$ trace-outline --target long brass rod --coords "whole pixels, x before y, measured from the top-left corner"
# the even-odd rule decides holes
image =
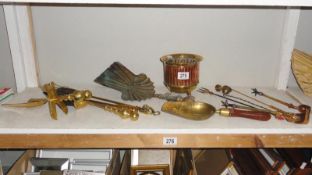
[[[257,102],[270,108],[281,112],[285,112],[286,114],[286,112],[274,106],[261,101],[255,98],[249,96],[241,92],[234,89],[231,90],[243,96],[253,100]]]
[[[256,89],[252,89],[256,96],[257,95],[262,96],[270,99],[276,102],[284,105],[288,107],[289,108],[298,109],[298,107],[290,103],[288,103],[286,102],[271,96],[266,94],[262,92],[260,92]]]
[[[92,105],[101,108],[105,110],[113,113],[118,115],[119,116],[124,119],[129,118],[132,120],[138,120],[139,115],[138,110],[138,109],[131,106],[120,105],[118,104],[113,104],[105,102],[103,102],[92,100],[86,100],[89,105]]]
[[[106,102],[112,103],[118,105],[126,106],[130,106],[133,107],[138,108],[138,106],[135,106],[123,103],[108,99],[95,96],[92,95],[92,98]]]
[[[153,108],[147,105],[143,105],[142,107],[138,106],[131,105],[115,101],[99,97],[96,96],[92,96],[92,98],[103,101],[104,103],[107,102],[112,103],[116,105],[122,106],[128,108],[130,108],[134,110],[137,110],[143,113],[148,114],[159,115],[160,113],[159,111],[155,111]]]
[[[260,105],[252,102],[248,100],[246,100],[242,98],[235,96],[230,95],[228,94],[224,94],[224,96],[233,98],[247,103],[254,106],[262,109],[266,109],[266,107]]]
[[[199,88],[197,91],[201,93],[208,93],[208,94],[216,96],[230,101],[246,106],[251,108],[255,108],[255,107],[244,103],[233,99],[228,97],[217,94],[213,92],[206,88],[202,87],[203,88]]]

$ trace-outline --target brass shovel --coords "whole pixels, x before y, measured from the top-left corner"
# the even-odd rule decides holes
[[[189,99],[187,100],[174,102],[176,101],[168,101],[164,103],[161,110],[168,113],[182,117],[186,119],[195,120],[203,120],[207,119],[213,115],[215,113],[216,113],[222,116],[229,117],[240,117],[261,121],[266,121],[270,119],[271,117],[270,113],[261,111],[257,111],[247,110],[235,108],[221,108],[217,110],[212,105],[202,102],[197,102]]]
[[[212,106],[212,105],[202,102],[196,102],[190,99],[188,99],[184,101],[168,101],[164,103],[161,109],[164,112],[170,113],[171,114],[180,116],[187,119],[194,120],[203,120],[207,119],[213,115],[216,111],[215,107]]]

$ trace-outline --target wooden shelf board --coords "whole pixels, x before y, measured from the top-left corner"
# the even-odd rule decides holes
[[[302,147],[303,148],[312,147],[312,134],[232,134],[158,134],[13,134],[15,135],[7,134],[1,134],[0,137],[1,141],[0,148],[20,148],[24,149],[45,148],[186,148],[222,148],[226,147],[233,148],[238,148],[255,147],[260,148],[267,147],[283,147],[287,148],[291,147],[298,148]],[[177,140],[177,144],[168,146],[163,144],[163,138],[170,138],[175,137]]]
[[[160,116],[153,116],[141,115],[138,121],[124,120],[113,114],[91,106],[86,107],[78,110],[70,109],[68,116],[62,113],[58,109],[58,120],[53,120],[49,117],[49,113],[47,105],[30,109],[0,107],[0,132],[0,148],[97,148],[115,148],[119,147],[138,148],[168,147],[162,143],[164,137],[177,137],[178,143],[172,147],[312,147],[312,124],[311,120],[308,124],[296,124],[278,120],[273,118],[268,121],[264,122],[240,118],[228,118],[215,115],[206,120],[200,121],[195,121],[189,120],[162,112]],[[114,90],[98,86],[93,86],[87,89],[92,90],[93,94],[111,99],[120,101],[120,93]],[[30,98],[35,98],[44,97],[38,88],[32,88],[15,96],[10,102],[13,103],[26,101]],[[213,96],[204,95],[194,92],[195,100],[207,102],[218,108],[220,107],[220,99]],[[164,101],[157,99],[152,99],[141,102],[127,102],[127,103],[141,106],[145,104],[152,106],[155,110],[159,110]],[[272,89],[262,89],[264,92],[296,104],[284,91],[279,91]],[[247,93],[250,88],[234,88]],[[157,88],[157,92],[166,92],[167,90],[163,88]]]
[[[165,0],[0,0],[0,2],[9,3],[53,3],[88,4],[125,4],[132,5],[130,4],[141,5],[196,5],[208,5],[231,6],[235,5],[246,6],[312,6],[312,2],[308,0],[169,0],[171,1]]]

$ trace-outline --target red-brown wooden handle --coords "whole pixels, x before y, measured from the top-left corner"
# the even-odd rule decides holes
[[[230,108],[229,115],[232,117],[241,117],[251,119],[263,121],[266,121],[270,119],[271,117],[270,113],[267,112],[257,111],[239,110],[241,109]]]
[[[266,121],[270,119],[271,117],[270,113],[267,112],[257,111],[246,110],[234,108],[222,108],[218,110],[217,109],[217,114],[218,112],[221,116],[236,117],[241,117],[251,119],[263,121]]]

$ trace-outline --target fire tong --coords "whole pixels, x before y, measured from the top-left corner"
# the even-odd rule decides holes
[[[265,103],[255,98],[249,96],[228,86],[226,86],[216,85],[215,87],[216,91],[221,92],[224,96],[218,95],[225,98],[228,100],[235,102],[238,100],[243,101],[248,103],[249,104],[242,103],[238,103],[241,105],[227,104],[226,105],[233,108],[240,108],[252,111],[260,111],[267,112],[279,119],[285,119],[289,122],[291,122],[301,124],[305,124],[309,122],[309,119],[311,108],[310,106],[303,104],[298,105],[300,106],[296,106],[292,104],[273,97],[257,90],[258,89],[252,89],[253,93],[256,95],[262,96],[281,104],[286,106],[290,108],[298,110],[299,113],[295,113],[287,112],[277,107],[270,104]],[[248,98],[261,104],[265,106],[263,106],[259,105],[252,102],[236,96],[229,95],[230,92],[234,92],[238,94]],[[230,98],[235,98],[236,100],[232,101],[234,100]]]
[[[229,117],[240,117],[257,120],[262,121],[266,121],[270,119],[271,117],[270,113],[269,113],[266,111],[262,111],[258,110],[253,106],[237,100],[238,99],[234,99],[217,94],[213,92],[206,88],[201,88],[197,90],[197,91],[204,94],[208,94],[220,97],[221,98],[237,103],[247,108],[241,108],[237,106],[234,107],[234,106],[227,105],[227,102],[223,102],[225,108],[221,108],[216,111],[219,115]]]
[[[286,113],[287,114],[285,117],[286,120],[292,122],[297,123],[301,123],[305,124],[309,122],[309,118],[311,110],[311,107],[307,105],[303,104],[301,104],[297,106],[294,105],[273,97],[257,90],[255,87],[253,90],[252,88],[252,93],[254,93],[256,97],[257,95],[265,97],[276,102],[286,106],[289,108],[295,109],[300,113]],[[276,110],[283,113],[285,111],[279,111],[279,109],[274,109]],[[273,109],[277,107],[272,106],[271,108]]]

